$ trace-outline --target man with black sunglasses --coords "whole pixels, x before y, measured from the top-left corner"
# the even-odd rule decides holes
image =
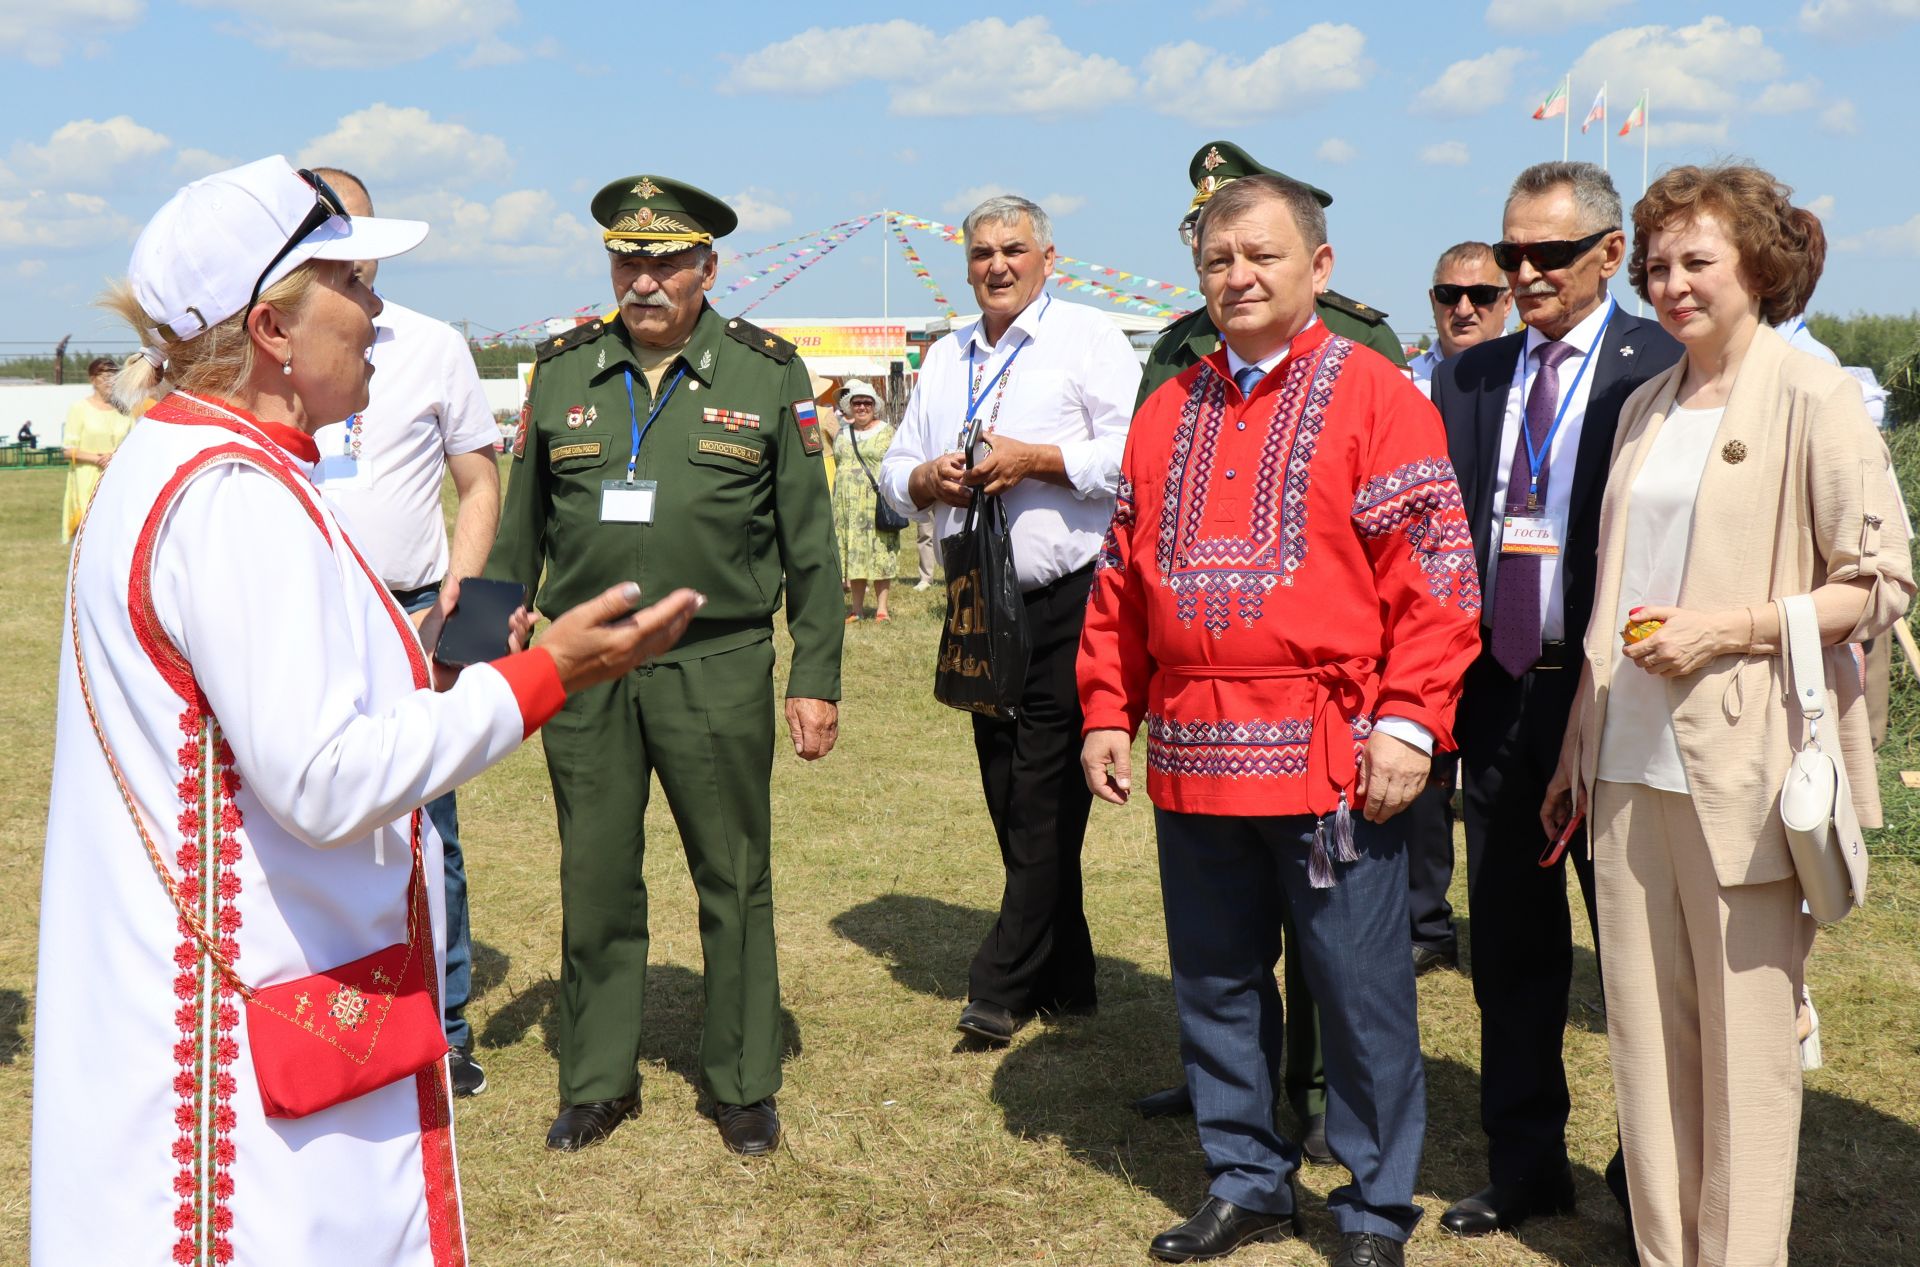
[[[1467,240],[1446,249],[1435,264],[1429,298],[1436,330],[1436,343],[1409,361],[1409,371],[1424,393],[1439,363],[1502,333],[1512,309],[1511,289],[1494,259],[1491,245]]]
[[[1593,874],[1582,831],[1565,842],[1548,842],[1537,815],[1559,751],[1576,684],[1595,583],[1600,504],[1619,411],[1634,389],[1678,360],[1680,346],[1653,322],[1625,314],[1607,293],[1627,251],[1620,199],[1607,173],[1591,163],[1549,161],[1524,170],[1512,185],[1493,259],[1505,272],[1526,331],[1483,342],[1436,367],[1430,397],[1442,413],[1471,528],[1484,594],[1481,653],[1466,675],[1456,730],[1464,781],[1474,988],[1481,1013],[1481,1115],[1489,1143],[1490,1186],[1450,1206],[1440,1223],[1456,1235],[1473,1236],[1513,1227],[1532,1215],[1571,1211],[1575,1194],[1565,1137],[1570,1102],[1562,1055],[1572,968],[1571,921],[1566,897],[1565,858],[1572,858],[1593,924]],[[1608,1182],[1622,1195],[1625,1177],[1616,1154]]]

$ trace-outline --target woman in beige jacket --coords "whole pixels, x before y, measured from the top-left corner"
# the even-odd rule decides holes
[[[1819,222],[1765,171],[1734,167],[1674,169],[1655,182],[1635,208],[1630,280],[1686,351],[1678,365],[1644,384],[1622,409],[1602,511],[1597,588],[1579,694],[1542,820],[1555,836],[1573,814],[1590,813],[1609,1037],[1637,1246],[1647,1267],[1756,1267],[1786,1263],[1802,1091],[1795,1017],[1806,944],[1800,894],[1776,801],[1801,724],[1788,710],[1774,598],[1812,593],[1822,634],[1830,702],[1861,822],[1880,822],[1860,673],[1848,644],[1887,630],[1914,592],[1906,524],[1886,451],[1849,376],[1789,347],[1767,324],[1802,307],[1818,279],[1826,248]],[[1627,646],[1622,623],[1661,622],[1653,634]]]

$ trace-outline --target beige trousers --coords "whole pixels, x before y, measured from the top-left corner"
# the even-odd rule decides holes
[[[1635,1234],[1644,1267],[1784,1267],[1793,1202],[1802,1092],[1795,1019],[1804,949],[1797,881],[1733,887],[1719,886],[1691,798],[1638,785],[1601,782],[1594,791],[1592,829],[1608,1032]]]

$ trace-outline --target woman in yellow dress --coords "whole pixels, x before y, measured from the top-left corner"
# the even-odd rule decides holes
[[[80,524],[108,462],[133,425],[133,417],[120,412],[108,397],[118,365],[109,357],[97,357],[89,363],[88,371],[93,393],[72,405],[66,418],[63,433],[63,446],[69,469],[65,493],[62,527],[62,543],[70,542]]]

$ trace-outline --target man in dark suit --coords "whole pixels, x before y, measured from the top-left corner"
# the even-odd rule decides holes
[[[1482,1017],[1481,1111],[1489,1143],[1489,1186],[1449,1207],[1441,1226],[1464,1237],[1510,1228],[1532,1215],[1570,1211],[1574,1186],[1564,1138],[1570,1100],[1561,1056],[1573,956],[1564,858],[1574,860],[1591,925],[1594,918],[1593,874],[1582,831],[1555,858],[1537,817],[1575,694],[1595,582],[1599,512],[1619,410],[1637,386],[1677,361],[1681,347],[1653,321],[1632,317],[1610,299],[1607,283],[1623,264],[1626,247],[1620,198],[1605,171],[1587,162],[1549,162],[1527,168],[1512,185],[1495,254],[1528,329],[1483,343],[1438,366],[1431,397],[1442,415],[1470,523],[1484,591],[1482,651],[1465,679],[1457,729],[1465,794],[1472,977]]]

